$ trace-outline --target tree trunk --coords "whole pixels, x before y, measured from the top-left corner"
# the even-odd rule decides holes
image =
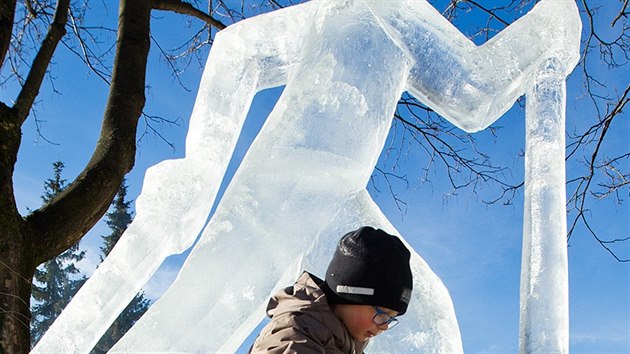
[[[29,241],[34,239],[28,225],[18,213],[13,191],[12,178],[14,168],[21,139],[20,125],[15,124],[15,111],[0,102],[0,353],[28,353],[30,346],[30,305],[31,283],[35,271],[30,253],[32,246]]]
[[[27,353],[30,348],[30,321],[31,317],[30,308],[31,282],[35,271],[30,255],[30,245],[25,240],[31,239],[25,223],[20,216],[15,213],[11,215],[4,210],[0,215],[2,227],[0,233],[0,353]]]
[[[3,0],[0,4],[0,66],[1,68],[8,52],[10,46],[11,36],[14,20],[16,4],[16,0]]]
[[[40,209],[25,218],[19,215],[14,198],[12,181],[21,135],[21,124],[32,105],[28,96],[34,97],[31,90],[39,90],[38,81],[33,81],[29,92],[21,92],[22,103],[11,108],[0,102],[0,353],[27,353],[30,349],[30,306],[31,284],[35,269],[41,263],[53,258],[78,242],[105,213],[119,188],[126,173],[133,167],[135,155],[137,123],[145,103],[145,75],[150,41],[149,34],[151,0],[120,0],[120,8],[117,46],[111,85],[100,136],[94,154],[82,173],[61,193]],[[66,16],[61,14],[60,19]]]

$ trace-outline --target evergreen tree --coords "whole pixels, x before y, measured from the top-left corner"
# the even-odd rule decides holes
[[[105,215],[107,216],[106,223],[112,232],[106,236],[102,236],[103,244],[100,249],[102,253],[101,259],[104,259],[111,251],[131,222],[133,217],[130,205],[132,201],[126,201],[127,189],[126,180],[124,180],[112,204],[112,210]],[[146,311],[150,304],[150,300],[146,299],[141,291],[130,303],[114,322],[100,340],[91,353],[94,354],[106,353],[131,327]]]
[[[100,236],[103,240],[103,244],[100,248],[102,253],[101,260],[103,260],[111,251],[133,219],[131,208],[131,201],[126,201],[127,190],[126,179],[124,179],[112,204],[112,210],[106,214],[106,223],[112,232],[106,236]]]
[[[43,264],[35,270],[32,289],[31,347],[38,341],[69,302],[74,295],[85,281],[85,276],[81,276],[76,264],[84,258],[86,252],[80,251],[77,243],[55,258]],[[64,190],[66,186],[66,180],[61,177],[64,166],[63,162],[57,161],[52,164],[53,168],[53,178],[47,180],[44,184],[44,193],[41,197],[44,203],[48,203],[51,199]]]

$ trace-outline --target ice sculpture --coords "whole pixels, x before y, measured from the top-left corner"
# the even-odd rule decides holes
[[[568,345],[563,146],[564,80],[578,60],[580,22],[574,0],[542,0],[533,10],[482,46],[475,46],[424,0],[316,0],[239,22],[217,34],[201,83],[186,142],[186,159],[165,161],[148,170],[141,195],[136,202],[137,216],[123,237],[32,352],[88,352],[117,315],[168,255],[190,247],[207,217],[254,94],[264,88],[286,85],[282,95],[248,152],[219,205],[173,284],[111,352],[233,352],[261,319],[268,296],[278,287],[288,285],[303,268],[322,275],[339,235],[364,223],[398,234],[365,190],[389,130],[397,100],[405,89],[460,128],[470,132],[483,129],[500,117],[520,95],[527,93],[526,212],[522,282],[521,348],[522,352],[567,352]],[[414,293],[408,314],[395,331],[388,332],[368,347],[369,351],[437,353],[463,352],[456,316],[446,288],[418,254],[413,253]]]

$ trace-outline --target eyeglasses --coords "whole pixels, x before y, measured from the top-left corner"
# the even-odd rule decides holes
[[[396,326],[399,322],[397,318],[391,316],[376,306],[374,306],[374,308],[376,312],[372,319],[372,322],[378,326],[381,326],[386,324],[388,325],[388,329],[391,329]]]

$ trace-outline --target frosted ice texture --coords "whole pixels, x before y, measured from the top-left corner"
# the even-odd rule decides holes
[[[527,93],[526,212],[522,282],[521,351],[567,352],[568,328],[564,195],[563,125],[564,121],[564,79],[578,61],[580,22],[574,0],[542,0],[533,10],[482,46],[474,45],[424,0],[316,0],[239,22],[217,34],[202,80],[186,140],[186,159],[163,161],[147,171],[142,192],[136,203],[137,217],[109,255],[32,352],[87,352],[167,256],[187,249],[194,241],[208,215],[254,94],[264,88],[286,85],[284,92],[246,155],[218,207],[171,287],[116,346],[111,352],[233,352],[264,316],[264,308],[270,293],[291,283],[303,268],[322,276],[339,236],[365,223],[398,234],[365,190],[387,136],[398,98],[407,90],[458,127],[470,132],[484,129],[502,115],[520,95]],[[453,304],[444,285],[417,253],[413,252],[414,293],[408,312],[395,331],[383,333],[367,349],[376,352],[454,353],[463,351]]]
[[[520,304],[521,308],[520,327],[520,353],[540,353],[544,352],[569,353],[568,326],[569,315],[568,300],[568,270],[566,237],[567,231],[566,224],[565,157],[565,98],[564,65],[555,57],[541,64],[541,69],[537,72],[536,83],[527,91],[526,116],[525,191],[524,210],[524,237],[523,241]]]

